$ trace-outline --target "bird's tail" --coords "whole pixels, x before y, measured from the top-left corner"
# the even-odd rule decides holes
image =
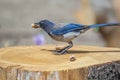
[[[85,28],[94,28],[99,27],[112,26],[120,26],[120,23],[106,23],[104,24],[100,24],[90,25]]]

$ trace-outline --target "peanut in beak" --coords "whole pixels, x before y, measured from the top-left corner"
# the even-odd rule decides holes
[[[39,25],[35,24],[30,25],[33,27],[31,28],[39,28]]]

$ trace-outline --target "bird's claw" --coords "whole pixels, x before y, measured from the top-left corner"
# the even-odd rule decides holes
[[[55,54],[57,55],[61,55],[69,52],[66,50],[58,50],[60,51],[56,51]]]

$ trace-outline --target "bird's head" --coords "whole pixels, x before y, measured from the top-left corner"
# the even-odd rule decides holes
[[[44,28],[42,29],[53,27],[55,24],[52,22],[48,20],[42,20],[40,21],[32,24],[33,29],[34,28]]]

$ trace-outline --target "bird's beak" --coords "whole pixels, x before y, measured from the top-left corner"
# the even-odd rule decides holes
[[[34,28],[39,28],[40,26],[39,25],[34,23],[34,24],[31,25],[33,29]]]

